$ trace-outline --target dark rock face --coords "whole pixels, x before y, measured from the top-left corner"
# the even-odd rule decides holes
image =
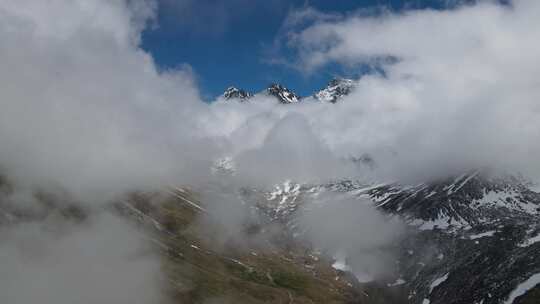
[[[520,303],[525,300],[540,304],[540,300],[533,297],[540,287],[521,285],[540,272],[540,194],[529,189],[527,182],[517,176],[490,176],[480,171],[472,171],[459,176],[412,186],[393,184],[370,186],[348,181],[339,182],[326,185],[312,186],[285,183],[266,195],[268,214],[277,221],[290,222],[291,232],[296,234],[294,220],[297,212],[303,204],[309,204],[311,195],[318,195],[325,191],[345,193],[354,197],[372,199],[379,210],[391,216],[398,216],[406,222],[409,232],[393,249],[399,253],[396,259],[396,280],[401,281],[400,287],[406,291],[408,302],[422,304],[472,304]]]
[[[280,103],[286,104],[295,103],[300,101],[300,97],[293,92],[291,91],[287,88],[279,84],[271,84],[266,90],[267,94],[268,94],[275,97],[279,100]]]
[[[373,198],[381,210],[404,217],[418,231],[402,242],[402,256],[399,262],[399,272],[404,279],[409,290],[409,298],[412,303],[490,303],[505,303],[513,291],[519,285],[535,274],[540,273],[540,244],[536,239],[540,231],[539,218],[540,194],[531,191],[521,179],[513,176],[495,177],[487,177],[476,171],[451,179],[410,187],[388,185],[369,190],[365,193]]]

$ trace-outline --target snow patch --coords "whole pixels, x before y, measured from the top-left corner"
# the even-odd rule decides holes
[[[470,234],[469,239],[472,240],[478,239],[484,237],[489,237],[493,236],[496,232],[497,231],[486,231],[488,232],[479,233],[479,234],[471,235]]]
[[[528,279],[520,284],[512,291],[507,299],[504,303],[507,304],[512,304],[514,300],[518,297],[523,295],[528,291],[536,286],[536,285],[540,284],[540,273],[533,275]]]
[[[520,247],[527,247],[535,243],[540,242],[540,235],[539,235],[532,237],[523,241],[523,242],[517,245]]]
[[[429,293],[431,294],[432,290],[447,280],[449,274],[448,273],[443,276],[437,279],[432,282],[429,289]]]
[[[388,287],[390,287],[402,285],[406,283],[406,281],[401,278],[398,278],[395,282],[387,284]]]
[[[484,195],[482,199],[477,199],[472,202],[472,206],[477,208],[486,207],[491,208],[496,207],[508,209],[527,213],[533,215],[537,215],[539,206],[531,202],[524,202],[519,193],[513,190],[509,190],[507,191],[492,191],[484,192]]]

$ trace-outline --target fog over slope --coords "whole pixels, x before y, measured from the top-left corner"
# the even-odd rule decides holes
[[[157,5],[154,1],[134,0],[79,0],[31,1],[8,0],[0,2],[0,107],[0,169],[22,190],[56,187],[65,189],[91,210],[127,191],[152,189],[172,185],[188,185],[200,188],[217,181],[210,167],[220,157],[232,157],[238,169],[229,189],[247,185],[267,187],[287,179],[303,182],[319,183],[346,177],[410,181],[448,174],[461,169],[486,166],[525,173],[535,178],[540,176],[540,64],[540,2],[529,0],[514,1],[506,7],[487,1],[449,11],[415,11],[371,17],[361,12],[343,16],[329,16],[310,8],[291,12],[279,38],[297,54],[292,64],[305,73],[314,73],[325,64],[340,64],[353,68],[364,63],[380,65],[385,73],[360,77],[354,90],[338,104],[306,102],[283,106],[267,96],[255,96],[249,105],[239,103],[203,102],[188,62],[180,68],[159,72],[151,56],[140,48],[141,32],[155,21]],[[73,303],[72,295],[60,298],[57,293],[42,290],[43,279],[55,281],[48,288],[63,290],[65,282],[82,285],[71,287],[75,291],[87,288],[88,295],[104,295],[98,299],[90,298],[89,303],[158,303],[160,291],[147,282],[147,278],[159,275],[159,263],[149,254],[133,267],[130,249],[138,253],[140,241],[125,223],[98,215],[86,231],[67,232],[51,236],[41,223],[22,224],[1,233],[0,255],[16,267],[0,273],[0,298],[9,296],[10,303],[28,303],[34,295],[44,303]],[[117,275],[110,285],[87,282],[76,270],[64,276],[63,269],[98,261],[111,266],[105,271]],[[34,276],[29,262],[16,254],[29,237],[37,239],[37,270],[52,276]],[[376,172],[365,172],[342,160],[369,153],[378,165]],[[373,239],[354,236],[342,242],[361,242],[352,248],[368,246]],[[125,244],[99,238],[104,228],[112,235],[131,242]],[[85,247],[95,243],[96,256],[87,257]],[[38,294],[22,295],[27,282]],[[323,211],[308,222],[337,214]],[[74,251],[64,260],[62,248]],[[133,297],[122,297],[128,289]]]

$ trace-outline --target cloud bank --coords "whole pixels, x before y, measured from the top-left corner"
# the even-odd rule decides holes
[[[218,157],[232,156],[237,164],[239,180],[250,181],[257,175],[263,183],[278,182],[286,178],[303,181],[362,176],[365,172],[352,171],[342,164],[343,159],[368,153],[377,161],[380,176],[390,179],[428,175],[471,167],[488,166],[537,171],[536,160],[540,146],[531,140],[540,135],[538,98],[540,94],[538,71],[540,45],[533,37],[538,37],[535,14],[540,8],[536,2],[522,0],[507,6],[486,2],[445,11],[420,10],[385,14],[375,17],[363,14],[342,16],[325,14],[309,8],[293,13],[285,23],[286,34],[282,38],[297,55],[297,65],[304,70],[313,72],[327,64],[355,66],[368,63],[380,66],[384,73],[367,75],[358,80],[356,89],[336,105],[309,102],[288,106],[278,106],[270,97],[258,96],[249,105],[221,102],[203,103],[189,68],[162,72],[157,70],[151,56],[139,48],[141,31],[155,18],[157,3],[145,1],[54,2],[47,11],[39,9],[41,4],[5,2],[0,11],[2,21],[0,59],[5,67],[0,74],[3,83],[0,144],[4,147],[0,163],[9,174],[27,183],[55,182],[77,192],[111,193],[125,189],[168,184],[194,184],[211,178],[211,164]]]
[[[34,303],[56,303],[60,304],[77,303],[91,304],[102,303],[165,303],[159,285],[161,275],[159,262],[145,246],[145,241],[127,225],[117,218],[107,215],[96,219],[86,226],[81,227],[52,220],[42,223],[23,224],[0,231],[0,257],[4,269],[0,277],[0,301],[13,304]]]
[[[380,157],[385,149],[394,151],[397,156],[383,161],[399,171],[410,173],[439,167],[444,171],[452,167],[495,166],[523,170],[532,169],[538,174],[537,157],[540,147],[533,139],[540,136],[539,116],[540,112],[539,53],[540,45],[534,37],[539,36],[538,20],[534,17],[540,10],[540,6],[536,1],[518,0],[506,5],[485,1],[448,10],[416,10],[372,16],[361,13],[344,16],[327,15],[310,9],[291,13],[282,39],[296,52],[296,65],[307,73],[313,73],[328,64],[339,64],[352,68],[365,64],[379,67],[384,73],[362,76],[354,93],[343,100],[341,108],[322,118],[324,129],[330,128],[334,134],[325,134],[335,147],[350,145]],[[338,135],[342,132],[348,135],[343,138]]]
[[[139,233],[124,221],[103,212],[100,207],[125,191],[162,187],[170,184],[195,182],[209,172],[215,143],[203,139],[195,114],[208,107],[200,98],[189,67],[172,71],[158,72],[151,56],[140,49],[141,32],[155,16],[156,4],[150,1],[87,1],[55,0],[51,1],[1,1],[0,6],[0,63],[3,67],[0,73],[0,147],[0,175],[10,181],[5,194],[0,195],[0,258],[5,266],[0,276],[0,302],[8,303],[165,303],[159,256],[153,253]],[[72,223],[58,214],[42,217],[40,206],[34,196],[39,189],[54,193],[58,188],[71,194],[68,203],[83,202],[89,218],[79,223]],[[2,207],[21,210],[22,218],[18,224],[7,225]]]
[[[34,1],[5,1],[0,6],[1,37],[0,60],[4,67],[0,73],[0,80],[4,85],[1,93],[0,144],[3,148],[0,158],[0,163],[12,178],[25,183],[39,184],[44,182],[60,184],[81,195],[99,192],[106,194],[144,185],[154,186],[177,182],[179,177],[196,176],[196,167],[213,153],[212,144],[198,136],[200,127],[193,117],[208,106],[201,101],[189,69],[158,72],[150,55],[139,49],[141,31],[155,14],[154,2],[140,1],[56,1],[47,4]]]

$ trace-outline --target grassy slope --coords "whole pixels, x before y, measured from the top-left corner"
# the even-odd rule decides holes
[[[163,225],[163,230],[157,234],[164,250],[163,268],[168,280],[168,290],[176,303],[356,303],[374,304],[379,303],[399,303],[395,298],[388,296],[388,292],[374,286],[353,286],[354,282],[347,279],[347,276],[334,270],[329,262],[306,254],[305,248],[297,246],[275,246],[270,249],[246,248],[239,249],[235,244],[218,249],[212,247],[219,235],[219,225],[213,226],[206,221],[204,229],[197,226],[197,220],[203,213],[194,208],[180,197],[169,196],[160,198],[158,203],[150,204],[146,202],[157,200],[143,195],[135,195],[130,198],[129,203]],[[197,202],[195,194],[185,194],[187,199]]]
[[[208,226],[201,229],[199,220],[202,213],[179,197],[154,193],[148,194],[134,193],[116,205],[115,209],[135,222],[139,222],[143,230],[150,231],[150,237],[162,254],[164,281],[164,288],[174,303],[202,303],[206,304],[241,303],[357,303],[369,304],[390,303],[394,304],[401,303],[394,297],[389,295],[387,289],[376,286],[359,286],[349,279],[347,274],[339,273],[331,267],[330,261],[314,257],[299,245],[291,244],[262,249],[248,246],[239,249],[234,243],[216,249],[213,244],[222,241],[218,232],[222,227],[204,222]],[[85,210],[77,206],[70,198],[37,191],[34,196],[45,208],[43,212],[27,214],[11,212],[22,220],[37,220],[48,217],[52,213],[57,214],[69,220],[85,221]],[[10,184],[0,176],[0,192],[7,196],[11,191]],[[198,203],[196,194],[186,192],[185,197]],[[5,204],[0,194],[0,209],[7,208],[12,211],[10,206]]]

